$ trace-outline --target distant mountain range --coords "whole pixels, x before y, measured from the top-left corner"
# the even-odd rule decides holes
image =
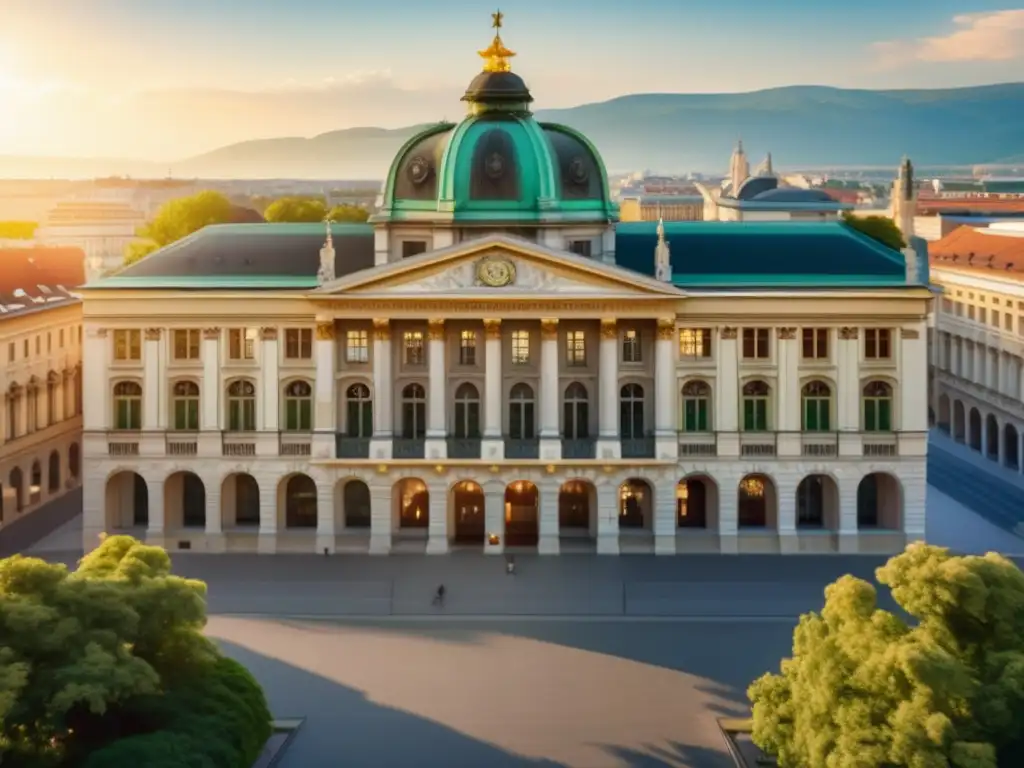
[[[769,150],[778,168],[824,168],[848,166],[895,166],[905,153],[919,166],[1017,163],[1024,155],[1024,83],[936,90],[866,91],[813,86],[796,86],[738,94],[638,94],[571,108],[537,111],[537,119],[567,124],[584,132],[596,144],[611,172],[651,168],[663,171],[723,171],[736,139],[742,138],[755,164]],[[132,161],[0,157],[0,176],[41,176],[127,174],[131,175],[221,178],[383,178],[397,148],[421,126],[398,129],[358,128],[330,132],[311,138],[290,137],[241,142],[177,162],[143,163]]]

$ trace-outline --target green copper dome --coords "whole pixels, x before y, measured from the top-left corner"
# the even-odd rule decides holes
[[[617,207],[610,197],[605,168],[599,153],[584,135],[568,127],[536,121],[530,111],[531,95],[524,81],[509,69],[508,59],[516,54],[505,47],[498,33],[489,48],[478,53],[485,61],[484,70],[472,80],[462,100],[468,104],[469,115],[459,124],[441,123],[421,131],[403,146],[393,161],[384,187],[383,204],[373,221],[522,222],[606,222],[618,219]],[[501,14],[495,14],[495,28],[501,28]]]

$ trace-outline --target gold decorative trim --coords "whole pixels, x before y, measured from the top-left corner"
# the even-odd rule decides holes
[[[203,338],[209,340],[219,340],[221,333],[221,329],[217,327],[211,327],[203,329]]]
[[[724,340],[736,340],[738,333],[738,329],[734,327],[723,327],[721,330],[721,338]]]
[[[375,339],[379,341],[388,341],[391,336],[390,319],[375,318],[373,319],[374,335]]]
[[[797,329],[792,327],[783,327],[777,329],[777,335],[780,340],[794,340],[796,337]]]
[[[526,319],[563,314],[579,317],[590,316],[645,318],[677,311],[679,301],[659,296],[651,298],[640,294],[632,301],[613,301],[584,297],[569,301],[562,299],[540,300],[526,300],[518,298],[483,300],[475,298],[461,298],[411,300],[363,299],[347,294],[343,305],[339,303],[338,311],[343,306],[345,312],[373,314],[379,317],[386,316],[392,319],[419,319],[425,316],[442,315],[449,319],[470,317],[501,316],[508,320],[514,315]],[[311,295],[310,299],[338,301],[339,297],[324,295]]]
[[[441,464],[437,464],[434,468],[435,472],[439,475],[443,475],[446,471],[446,467]]]
[[[676,322],[674,318],[659,318],[657,322],[657,339],[664,340],[673,341],[676,335]]]
[[[445,339],[444,324],[444,319],[428,319],[428,339],[431,341],[442,341]]]
[[[901,331],[901,338],[911,340],[919,339],[920,337],[919,331],[917,329],[913,329],[903,328]]]
[[[260,339],[266,341],[276,341],[278,337],[278,329],[275,327],[261,327],[259,333]]]
[[[145,338],[148,341],[157,341],[161,338],[163,330],[162,328],[146,328],[144,332]]]
[[[510,259],[492,256],[481,259],[477,264],[476,272],[478,281],[482,284],[489,287],[503,287],[514,283],[516,276],[516,266]]]
[[[556,340],[558,336],[558,319],[541,319],[541,333],[542,339],[551,340]]]
[[[316,340],[327,341],[335,339],[335,325],[333,321],[329,322],[325,322],[317,323],[316,328]]]
[[[485,337],[489,339],[501,339],[502,335],[500,319],[486,319],[483,321],[485,332]]]
[[[618,338],[618,333],[617,320],[613,319],[604,318],[600,320],[601,337],[604,339],[611,339],[613,340]]]
[[[839,331],[840,340],[857,340],[859,336],[859,329],[856,327],[842,327]]]

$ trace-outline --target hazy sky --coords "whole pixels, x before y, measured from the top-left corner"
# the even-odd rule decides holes
[[[0,154],[132,157],[170,161],[240,140],[288,135],[308,136],[334,129],[367,125],[394,127],[461,115],[460,94],[481,64],[475,52],[489,43],[490,3],[465,0],[0,0]],[[639,92],[730,92],[797,84],[817,84],[864,88],[943,87],[1024,79],[1024,8],[1006,8],[1006,0],[592,0],[503,0],[505,43],[519,54],[512,65],[529,83],[539,107],[563,107]]]

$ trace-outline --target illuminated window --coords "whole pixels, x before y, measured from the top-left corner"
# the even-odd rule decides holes
[[[679,349],[680,357],[687,358],[705,359],[712,357],[711,333],[710,329],[680,329],[679,334]]]

